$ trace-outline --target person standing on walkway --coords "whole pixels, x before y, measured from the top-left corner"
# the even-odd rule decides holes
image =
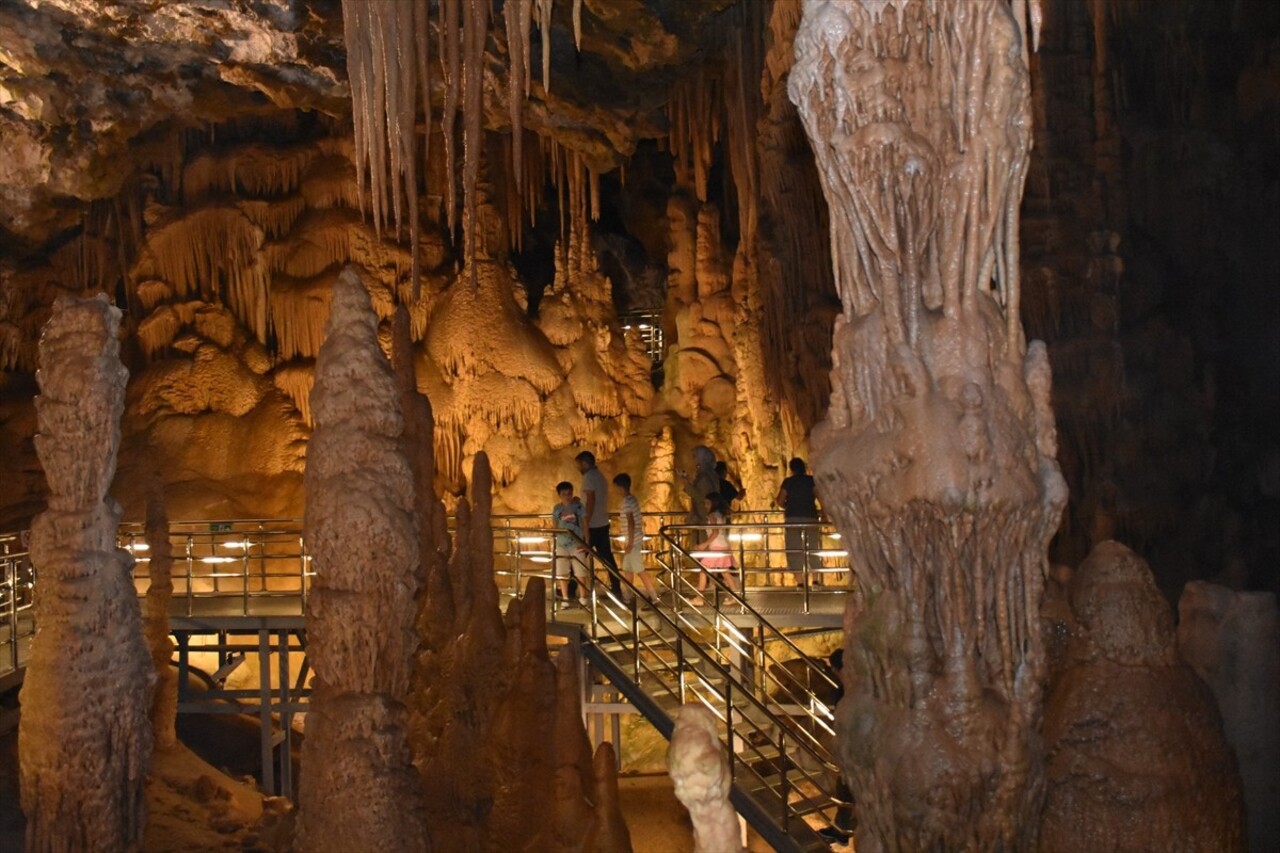
[[[798,581],[807,563],[808,573],[814,576],[813,584],[821,585],[821,559],[818,553],[818,515],[814,479],[808,472],[804,459],[792,458],[789,464],[791,475],[784,480],[775,499],[776,504],[783,509],[786,525],[784,536],[788,571],[796,575]]]
[[[621,588],[616,560],[613,555],[608,507],[608,488],[604,475],[597,467],[594,455],[591,451],[583,451],[575,458],[582,476],[582,495],[588,527],[588,541],[593,551],[609,571],[610,588],[616,597],[621,597]]]
[[[584,507],[578,498],[574,496],[572,484],[566,481],[556,485],[557,501],[552,510],[553,525],[563,533],[555,533],[554,550],[555,572],[561,597],[566,607],[573,603],[575,591],[587,592],[590,588],[590,579],[588,575],[585,550],[579,542],[583,537],[582,523],[585,516]],[[584,594],[576,602],[585,608],[587,601]]]
[[[734,503],[743,496],[742,489],[729,478],[727,464],[724,460],[718,460],[715,464],[715,469],[718,481],[717,491],[723,500],[727,509],[726,515],[731,514],[734,508]]]
[[[658,592],[652,578],[645,568],[643,556],[644,532],[643,518],[638,500],[631,490],[632,480],[628,473],[619,473],[613,479],[613,483],[622,499],[620,510],[620,520],[622,524],[623,550],[622,568],[632,587],[645,586],[641,599],[647,603],[657,602]],[[624,592],[624,600],[631,604],[630,592]]]

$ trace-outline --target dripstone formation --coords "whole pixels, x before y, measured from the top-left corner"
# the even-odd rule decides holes
[[[307,498],[305,533],[316,576],[307,607],[308,654],[315,673],[304,754],[307,770],[300,782],[298,848],[315,851],[420,850],[426,846],[420,788],[412,767],[406,736],[407,707],[413,657],[418,641],[414,625],[420,547],[414,513],[414,483],[401,438],[404,427],[396,378],[378,343],[377,322],[358,272],[349,266],[338,278],[334,291],[327,338],[319,353],[312,405],[316,421],[306,472]]]
[[[830,211],[833,263],[844,314],[835,322],[831,410],[813,436],[815,465],[823,506],[843,532],[858,579],[846,620],[846,697],[840,708],[841,762],[858,802],[858,851],[1015,849],[1031,844],[1043,791],[1039,727],[1045,666],[1038,620],[1048,545],[1068,496],[1057,466],[1049,364],[1042,344],[1026,345],[1020,323],[1018,211],[1029,157],[1031,130],[1025,25],[1002,0],[809,2],[797,38],[789,89],[810,138]]]
[[[1116,851],[1244,851],[1242,794],[1234,756],[1222,733],[1222,722],[1211,692],[1177,653],[1172,612],[1156,586],[1146,562],[1117,541],[1099,543],[1071,579],[1066,590],[1072,616],[1065,669],[1056,676],[1044,710],[1047,797],[1040,827],[1040,849],[1049,853],[1104,849]]]
[[[130,578],[133,559],[115,544],[121,509],[107,494],[115,471],[127,373],[119,358],[119,312],[101,295],[87,299],[60,297],[40,340],[37,452],[46,477],[48,509],[35,519],[31,533],[31,556],[40,573],[36,612],[39,629],[33,641],[21,699],[23,708],[19,736],[21,800],[27,821],[26,844],[28,851],[116,851],[137,849],[145,821],[144,784],[152,749],[152,733],[148,718],[154,674],[143,636],[138,600]]]

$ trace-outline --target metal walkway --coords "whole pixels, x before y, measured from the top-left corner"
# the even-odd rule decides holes
[[[584,715],[604,720],[625,708],[640,713],[669,738],[679,704],[701,702],[721,721],[734,777],[733,803],[759,834],[780,850],[826,850],[815,830],[834,825],[836,769],[830,753],[833,681],[824,667],[811,661],[794,645],[793,632],[840,629],[849,568],[835,532],[823,525],[804,525],[803,536],[774,513],[741,513],[730,530],[740,594],[733,591],[718,576],[704,572],[695,541],[700,531],[671,516],[646,516],[645,562],[662,593],[652,607],[637,607],[607,592],[601,563],[588,551],[568,561],[554,559],[554,530],[546,516],[495,516],[492,521],[496,582],[504,598],[518,597],[531,576],[547,579],[549,631],[580,645],[586,665]],[[299,519],[171,523],[173,595],[170,614],[180,686],[179,713],[247,714],[261,718],[262,788],[288,796],[292,794],[292,716],[304,712],[309,695],[304,614],[312,574]],[[36,575],[19,534],[0,538],[0,694],[20,683],[34,626]],[[135,580],[141,596],[149,584],[149,556],[140,525],[123,525],[119,543],[136,558]],[[589,606],[566,608],[555,592],[573,562],[577,575],[602,579],[586,591]],[[257,654],[258,674],[255,685],[232,688],[233,672]],[[192,677],[205,680],[204,690],[189,687]],[[640,594],[622,578],[627,596]],[[705,574],[706,591],[699,595],[697,585]]]

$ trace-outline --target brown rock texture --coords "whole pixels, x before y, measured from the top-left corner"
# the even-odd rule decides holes
[[[630,839],[618,808],[612,751],[603,745],[593,758],[581,717],[579,661],[572,645],[560,651],[553,662],[547,651],[543,580],[531,580],[523,598],[512,602],[503,618],[493,572],[490,518],[492,481],[485,453],[479,453],[472,471],[471,500],[459,503],[454,548],[448,564],[430,564],[418,625],[424,640],[415,675],[411,739],[424,790],[430,846],[438,850],[508,850],[517,837],[526,849],[554,851],[630,851]]]
[[[412,470],[405,456],[400,397],[393,370],[378,344],[377,321],[358,271],[349,266],[337,277],[325,342],[318,355],[312,405],[316,422],[305,476],[307,500],[304,528],[316,575],[307,608],[308,654],[315,671],[299,795],[298,848],[311,851],[420,850],[426,846],[420,788],[412,767],[406,736],[407,700],[417,639],[414,624],[419,556]]]
[[[1236,590],[1206,582],[1193,582],[1186,585],[1178,605],[1177,645],[1180,655],[1213,692],[1223,719],[1225,735],[1237,757],[1246,805],[1249,850],[1270,850],[1280,844],[1280,725],[1280,613],[1274,593]]]
[[[1234,756],[1222,733],[1222,723],[1211,691],[1177,655],[1172,612],[1159,591],[1146,562],[1120,543],[1109,541],[1098,544],[1070,580],[1067,590],[1072,620],[1067,666],[1054,680],[1044,711],[1046,801],[1040,824],[1039,848],[1044,851],[1240,851],[1245,849],[1243,799]]]
[[[119,312],[101,295],[87,299],[60,297],[40,340],[37,452],[48,483],[48,507],[32,526],[31,553],[41,577],[35,615],[40,628],[33,642],[21,700],[23,708],[19,734],[21,802],[27,819],[26,847],[30,851],[116,851],[137,849],[146,819],[143,788],[153,745],[147,717],[154,675],[143,637],[137,597],[130,578],[132,559],[115,544],[121,509],[107,494],[115,471],[127,372],[119,359]]]
[[[1018,211],[1030,150],[1031,124],[1025,26],[1003,1],[890,2],[805,3],[788,87],[811,141],[830,211],[833,264],[844,314],[836,319],[830,411],[813,436],[815,468],[824,508],[844,533],[856,574],[856,589],[846,614],[846,696],[840,707],[841,762],[859,805],[859,851],[1007,849],[1031,844],[1042,793],[1039,724],[1046,662],[1039,624],[1048,545],[1068,496],[1058,469],[1048,361],[1042,344],[1026,345],[1020,323]]]

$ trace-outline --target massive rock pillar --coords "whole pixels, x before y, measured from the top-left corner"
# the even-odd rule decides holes
[[[326,340],[319,353],[311,404],[316,426],[308,450],[304,528],[316,573],[307,613],[309,657],[316,674],[307,727],[300,792],[299,849],[310,851],[423,850],[426,846],[421,791],[406,739],[406,704],[417,640],[414,624],[419,548],[414,516],[414,484],[401,439],[404,423],[396,380],[377,340],[377,322],[364,286],[353,268],[345,269],[335,285]]]
[[[1020,25],[1005,0],[806,0],[789,87],[810,139],[830,210],[834,269],[844,314],[835,323],[831,408],[813,441],[822,504],[844,533],[858,578],[846,619],[846,697],[840,708],[841,762],[859,804],[858,850],[1007,849],[1031,844],[1044,786],[1039,729],[1045,665],[1037,614],[1044,584],[1047,546],[1067,498],[1057,465],[1048,362],[1042,344],[1026,347],[1018,316],[1018,211],[1030,149],[1029,81]]]
[[[48,508],[32,524],[31,554],[40,576],[36,613],[38,627],[21,696],[23,710],[19,738],[21,801],[27,819],[26,842],[28,851],[121,851],[138,849],[145,820],[144,783],[152,748],[148,711],[154,677],[142,633],[139,606],[130,575],[131,557],[115,545],[121,507],[107,495],[115,472],[127,371],[119,360],[119,312],[101,295],[91,299],[59,297],[39,344],[36,450],[48,482]]]

